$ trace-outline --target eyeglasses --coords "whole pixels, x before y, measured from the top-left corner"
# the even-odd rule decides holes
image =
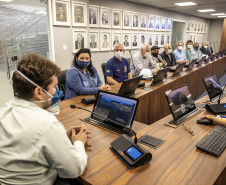
[[[184,126],[186,125],[183,124],[184,129],[193,136],[194,136],[194,132],[192,131],[190,126],[188,125]]]

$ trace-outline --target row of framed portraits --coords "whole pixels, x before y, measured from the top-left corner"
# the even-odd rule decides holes
[[[138,49],[142,43],[147,43],[151,45],[149,46],[153,46],[156,45],[161,47],[165,44],[169,44],[171,41],[171,35],[170,33],[162,32],[152,32],[124,31],[116,31],[100,30],[102,31],[96,30],[90,30],[88,34],[86,29],[73,29],[73,53],[75,53],[79,50],[83,48],[90,48],[91,51],[109,51],[114,49],[114,45],[118,42],[123,43],[126,49]]]
[[[89,26],[90,27],[112,28],[117,29],[125,29],[144,30],[167,31],[171,31],[172,25],[172,18],[163,17],[155,15],[150,15],[142,13],[123,10],[117,9],[113,9],[106,7],[91,5],[89,5],[89,9],[87,14],[87,3],[75,1],[71,1],[71,8],[70,7],[70,0],[52,0],[53,14],[53,24],[56,25],[66,26],[85,27]],[[89,18],[86,18],[88,14]],[[88,24],[87,22],[88,19]]]
[[[187,22],[186,31],[188,33],[201,33],[205,34],[207,31],[207,23],[192,22]]]

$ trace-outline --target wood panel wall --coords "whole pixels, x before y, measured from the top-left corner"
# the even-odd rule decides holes
[[[226,49],[226,17],[224,20],[222,34],[221,41],[220,50]]]

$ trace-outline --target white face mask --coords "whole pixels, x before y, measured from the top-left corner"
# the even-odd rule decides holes
[[[115,54],[114,54],[117,59],[121,59],[123,56],[123,52],[117,51],[116,50]]]
[[[167,53],[170,54],[172,53],[172,49],[168,49]]]
[[[186,46],[190,49],[192,49],[194,47],[191,45]]]
[[[209,47],[205,45],[204,48],[207,49]]]
[[[149,53],[147,51],[144,55],[145,58],[149,56]]]
[[[179,46],[179,47],[176,48],[181,51],[183,48],[183,46]]]

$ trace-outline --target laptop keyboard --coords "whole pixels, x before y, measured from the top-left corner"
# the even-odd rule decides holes
[[[202,140],[197,143],[196,147],[204,151],[216,156],[219,156],[223,151],[226,147],[226,127],[220,125],[216,125]]]

